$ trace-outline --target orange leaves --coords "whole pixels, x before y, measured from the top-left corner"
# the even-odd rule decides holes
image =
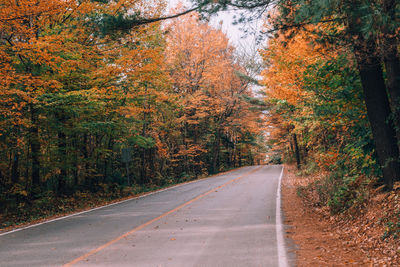
[[[183,17],[179,20],[173,22],[169,25],[170,31],[168,39],[168,45],[166,51],[167,59],[167,64],[171,72],[171,76],[177,88],[182,92],[191,94],[202,87],[206,87],[210,88],[209,84],[213,84],[214,87],[219,85],[224,81],[221,79],[216,83],[216,79],[221,78],[220,74],[224,71],[224,67],[232,66],[227,55],[230,55],[231,48],[229,47],[227,37],[220,31],[212,28],[204,23],[199,23],[197,15]],[[233,74],[229,69],[225,69],[226,73]]]
[[[259,121],[261,117],[259,112],[251,109],[252,105],[244,99],[253,97],[248,84],[239,78],[237,72],[245,72],[242,67],[234,63],[234,49],[230,46],[227,38],[222,31],[212,28],[208,24],[200,22],[196,13],[171,22],[168,26],[168,44],[165,52],[166,58],[166,65],[174,90],[177,94],[182,108],[177,122],[181,124],[183,137],[182,143],[179,147],[178,155],[187,158],[192,164],[200,166],[204,163],[203,159],[207,154],[213,153],[212,157],[217,157],[221,144],[221,138],[228,140],[229,147],[224,150],[229,151],[232,160],[236,160],[237,146],[241,142],[245,142],[247,137],[251,135],[259,135],[261,131]],[[252,152],[254,145],[241,146],[244,155]]]
[[[286,115],[285,120],[281,117],[285,111],[274,110],[270,115],[270,123],[281,129],[272,131],[272,136],[280,138],[287,132],[297,125],[296,117],[301,117],[306,118],[313,115],[313,110],[311,107],[302,105],[304,101],[313,97],[313,92],[304,90],[304,84],[303,82],[304,74],[308,67],[322,59],[332,58],[337,55],[313,41],[314,36],[310,34],[315,26],[307,26],[307,29],[297,32],[296,35],[289,37],[283,33],[276,38],[270,40],[267,49],[261,51],[261,55],[268,66],[262,73],[263,79],[262,83],[265,87],[265,91],[268,99],[274,99],[281,104],[290,105],[297,107],[296,113],[291,116]]]
[[[319,153],[319,154],[315,156],[317,163],[321,169],[327,170],[334,165],[337,161],[339,156],[339,153],[336,148],[336,151],[324,151],[323,153]]]
[[[262,72],[263,78],[263,83],[266,88],[267,95],[271,97],[288,101],[291,104],[295,104],[303,97],[307,94],[301,89],[301,78],[308,65],[315,63],[321,56],[326,57],[323,54],[330,56],[328,52],[324,50],[321,46],[309,43],[311,38],[308,32],[302,31],[290,40],[284,34],[275,39],[270,40],[267,50],[261,51],[264,60],[268,63],[269,67]]]
[[[154,88],[168,88],[167,78],[162,69],[163,41],[159,23],[135,29],[123,37],[111,38],[94,32],[99,23],[93,19],[104,14],[114,15],[120,12],[139,11],[144,15],[154,15],[162,11],[165,6],[162,0],[145,1],[141,0],[128,0],[103,2],[97,1],[54,0],[0,0],[0,27],[2,31],[0,46],[1,101],[0,113],[10,118],[24,115],[19,112],[29,103],[39,104],[43,95],[63,92],[65,94],[78,95],[98,103],[105,102],[103,106],[113,107],[114,111],[108,110],[107,112],[118,112],[127,117],[136,117],[142,112],[153,113],[155,108],[138,106],[131,101],[126,105],[119,106],[110,102],[127,98],[134,99],[143,88],[144,82],[152,83],[146,95],[160,96],[161,101],[168,101],[169,97]]]
[[[130,29],[121,24],[131,15],[137,14],[144,18],[155,17],[163,12],[167,2],[163,0],[77,1],[73,0],[0,0],[0,27],[2,31],[0,43],[0,118],[0,134],[4,140],[13,141],[0,156],[3,160],[13,153],[16,145],[23,147],[24,142],[42,146],[34,153],[26,154],[26,148],[20,152],[22,158],[38,162],[43,159],[43,177],[51,176],[78,175],[77,180],[87,178],[87,173],[103,172],[82,165],[80,158],[94,162],[96,153],[106,161],[118,161],[117,156],[121,147],[130,146],[143,151],[136,151],[135,159],[142,162],[140,173],[144,182],[149,169],[153,177],[167,171],[169,176],[184,173],[203,173],[207,163],[220,157],[219,148],[225,145],[224,154],[230,164],[237,165],[248,151],[249,159],[254,158],[252,152],[255,135],[260,132],[259,123],[260,113],[250,105],[252,95],[247,82],[239,78],[237,72],[245,72],[235,63],[233,49],[222,32],[200,22],[195,14],[171,22],[168,37],[159,22]],[[76,174],[70,173],[69,165],[85,169]],[[23,167],[25,173],[33,173],[31,164]],[[31,140],[31,131],[35,131],[35,140]],[[67,154],[70,160],[64,163]],[[65,142],[73,139],[78,142]]]

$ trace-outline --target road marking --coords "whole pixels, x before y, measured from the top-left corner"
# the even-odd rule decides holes
[[[279,267],[287,267],[288,265],[285,246],[284,245],[283,226],[282,226],[281,205],[281,182],[283,174],[284,168],[282,165],[282,170],[280,175],[279,178],[277,191],[276,204],[276,229],[277,241],[278,255],[278,259]]]
[[[91,256],[104,249],[126,237],[136,232],[157,221],[163,218],[172,213],[177,211],[190,204],[212,193],[216,190],[220,189],[230,184],[251,174],[257,171],[264,166],[261,166],[257,168],[225,183],[206,192],[188,201],[169,211],[164,213],[161,215],[143,224],[136,227],[130,231],[104,244],[97,248],[92,250],[85,254],[67,263],[62,267],[68,267],[73,265]]]
[[[23,227],[1,233],[0,232],[0,237],[3,236],[20,231],[35,227],[60,220],[67,219],[67,218],[87,213],[97,210],[109,207],[131,201],[143,198],[158,193],[176,188],[182,186],[197,182],[211,178],[212,178],[224,175],[234,171],[242,169],[244,167],[242,167],[235,169],[231,170],[215,175],[210,176],[205,178],[195,180],[188,182],[186,182],[169,187],[144,194],[140,196],[134,197],[131,198],[106,205],[79,212],[68,215],[63,216],[53,219]]]

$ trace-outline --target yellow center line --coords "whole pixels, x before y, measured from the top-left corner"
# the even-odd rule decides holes
[[[62,266],[65,267],[71,266],[91,256],[104,249],[126,237],[161,219],[174,212],[179,210],[188,205],[204,197],[213,192],[230,184],[251,174],[263,167],[261,166],[257,168],[225,183],[206,192],[186,202],[171,210],[166,212],[159,216],[143,224],[136,227],[128,232],[98,247],[79,257]]]

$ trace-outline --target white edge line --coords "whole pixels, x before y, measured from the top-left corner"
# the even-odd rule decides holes
[[[279,178],[277,190],[276,203],[276,228],[278,256],[279,267],[285,267],[289,266],[288,263],[286,253],[283,231],[282,217],[281,206],[281,184],[284,168],[284,166],[282,166],[282,170],[280,175]]]
[[[87,213],[97,210],[120,204],[130,201],[136,200],[142,198],[158,193],[165,191],[170,190],[174,188],[186,185],[204,180],[208,179],[213,178],[227,174],[226,172],[224,173],[218,174],[215,176],[207,177],[205,178],[179,184],[163,189],[147,193],[143,195],[131,198],[113,203],[107,205],[94,208],[80,212],[68,215],[45,221],[40,223],[34,224],[24,227],[19,228],[2,233],[0,233],[0,236],[4,236],[13,233],[17,232],[49,223],[75,216]],[[235,170],[238,170],[242,168],[239,168]]]

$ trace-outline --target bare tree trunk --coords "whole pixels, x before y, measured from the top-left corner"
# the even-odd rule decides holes
[[[65,161],[67,160],[66,147],[66,137],[65,133],[61,129],[58,134],[58,140],[59,160],[60,174],[58,178],[58,182],[57,195],[60,196],[64,194],[65,193],[66,183],[67,172],[66,169],[66,165]]]
[[[400,141],[400,61],[397,52],[395,50],[390,53],[386,54],[384,58],[385,65],[387,77],[387,86],[390,98],[390,102],[392,111],[394,116],[393,117],[393,122],[395,127],[397,140]],[[398,146],[400,149],[400,145],[398,142]]]
[[[88,136],[86,132],[83,136],[83,143],[81,147],[81,149],[83,156],[84,160],[83,165],[83,181],[84,185],[88,185],[88,176],[89,164],[88,160],[89,156],[88,145]]]
[[[72,145],[74,149],[74,153],[73,162],[74,168],[73,173],[74,185],[77,186],[79,185],[79,163],[80,165],[79,158],[79,154],[80,152],[78,148],[79,140],[79,138],[77,134],[74,134],[72,138],[73,138],[73,140]]]
[[[293,143],[295,155],[296,159],[297,169],[300,169],[301,165],[300,153],[298,143],[297,136],[294,132],[293,137]]]
[[[395,11],[396,7],[396,0],[385,0],[383,5],[385,14],[391,19],[383,29],[383,47],[381,47],[383,54],[384,61],[387,77],[387,88],[389,93],[389,97],[392,110],[394,116],[393,120],[394,122],[399,149],[400,149],[400,81],[400,61],[398,51],[398,43],[396,37],[396,33],[393,26],[396,20],[396,15]]]
[[[367,46],[362,47],[357,45],[354,47],[364,94],[367,111],[372,131],[379,163],[383,171],[383,182],[390,191],[393,187],[393,183],[400,178],[399,150],[397,144],[396,134],[393,126],[390,122],[391,112],[381,65],[381,62],[375,47],[375,43],[367,40],[366,42]]]
[[[148,121],[147,115],[147,111],[150,107],[148,103],[148,86],[147,82],[145,82],[144,99],[142,107],[143,107],[143,118],[142,135],[143,137],[147,137],[147,128],[148,124],[147,119]],[[141,180],[143,184],[147,183],[148,182],[147,171],[147,157],[148,153],[147,148],[143,147],[142,149],[141,164]]]
[[[217,173],[219,170],[220,165],[219,167],[220,145],[221,139],[219,131],[218,130],[215,137],[216,139],[214,145],[212,162],[211,171],[213,173]]]
[[[147,181],[146,164],[146,148],[142,148],[141,151],[142,149],[141,158],[141,181],[144,185]]]
[[[58,135],[58,162],[60,170],[60,173],[58,177],[58,181],[57,194],[58,196],[62,196],[65,192],[66,188],[67,168],[66,166],[67,164],[67,142],[66,137],[67,139],[66,133],[65,135],[64,125],[66,118],[66,117],[63,110],[62,110],[58,112],[57,111],[56,117],[60,125],[59,127],[57,137]]]
[[[11,176],[11,181],[14,185],[15,184],[19,182],[19,175],[20,177],[19,170],[19,154],[18,152],[14,152],[13,155],[12,165]]]
[[[39,135],[38,123],[38,112],[36,108],[31,103],[30,107],[31,123],[32,124],[29,130],[30,138],[29,137],[30,142],[32,162],[31,166],[32,170],[31,176],[32,186],[35,187],[39,187],[40,185],[40,170],[41,166],[40,161],[40,151],[41,147]]]

